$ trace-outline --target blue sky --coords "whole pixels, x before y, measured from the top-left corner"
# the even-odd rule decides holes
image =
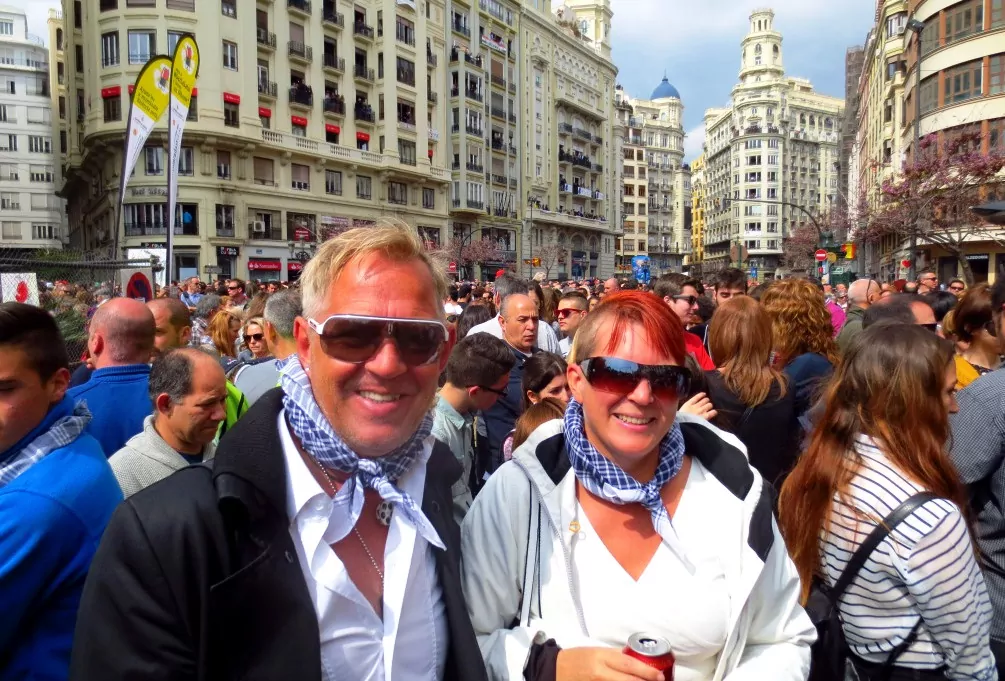
[[[612,32],[613,56],[619,71],[618,80],[632,97],[647,98],[666,73],[671,83],[679,90],[685,109],[684,114],[686,159],[691,160],[700,153],[703,136],[702,120],[705,109],[726,105],[739,71],[741,42],[748,29],[748,17],[753,8],[772,7],[775,12],[775,28],[783,34],[783,58],[787,75],[809,78],[820,93],[844,97],[844,57],[848,47],[863,43],[875,17],[875,0],[702,0],[611,0],[614,13]]]
[[[703,137],[702,118],[706,108],[726,105],[739,71],[740,42],[747,31],[750,11],[755,8],[769,6],[775,10],[775,28],[783,33],[783,57],[787,74],[810,78],[818,92],[844,97],[844,57],[848,46],[862,44],[874,20],[875,0],[611,0],[614,15],[612,31],[613,55],[619,70],[619,80],[632,97],[648,97],[665,73],[680,93],[685,108],[686,158],[691,160],[700,153]],[[47,39],[46,20],[48,9],[60,7],[56,0],[5,0],[27,11],[29,30]]]

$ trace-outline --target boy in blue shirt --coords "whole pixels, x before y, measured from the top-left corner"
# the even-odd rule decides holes
[[[85,578],[96,548],[114,509],[123,497],[98,442],[84,432],[91,418],[85,407],[66,397],[70,377],[68,355],[54,319],[38,307],[14,303],[0,304],[0,614],[0,678],[66,679],[77,611]]]

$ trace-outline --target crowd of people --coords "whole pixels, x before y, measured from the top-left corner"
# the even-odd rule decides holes
[[[1005,371],[1001,370],[1005,281],[968,287],[956,279],[943,290],[932,271],[893,286],[865,279],[829,287],[804,277],[754,283],[740,270],[724,269],[708,283],[675,272],[644,286],[623,280],[549,282],[502,272],[491,282],[452,283],[412,229],[390,220],[324,241],[296,284],[184,280],[148,303],[110,295],[88,311],[86,353],[74,371],[55,313],[15,302],[0,308],[0,679],[512,679],[572,681],[838,680],[822,667],[820,598],[836,610],[842,663],[855,678],[870,681],[996,679],[1005,659]],[[664,670],[622,651],[637,633],[670,643],[674,668]]]

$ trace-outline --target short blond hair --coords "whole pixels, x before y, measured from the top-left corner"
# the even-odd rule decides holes
[[[441,302],[447,295],[449,286],[443,253],[427,251],[415,228],[398,219],[381,217],[374,225],[345,231],[323,243],[316,254],[306,265],[299,280],[304,316],[314,317],[322,307],[330,288],[349,264],[360,257],[378,252],[397,262],[419,260],[427,266],[433,280],[436,306],[440,316],[444,314]]]

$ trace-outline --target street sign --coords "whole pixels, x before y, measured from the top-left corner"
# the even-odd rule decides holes
[[[826,250],[822,249],[818,249],[814,255],[816,261],[820,262],[824,262],[827,258],[828,254]]]
[[[833,275],[839,275],[844,274],[845,270],[844,268],[839,266],[835,266],[830,269],[830,273]]]
[[[207,265],[203,267],[206,274],[222,274],[222,267],[218,266],[211,265]]]

